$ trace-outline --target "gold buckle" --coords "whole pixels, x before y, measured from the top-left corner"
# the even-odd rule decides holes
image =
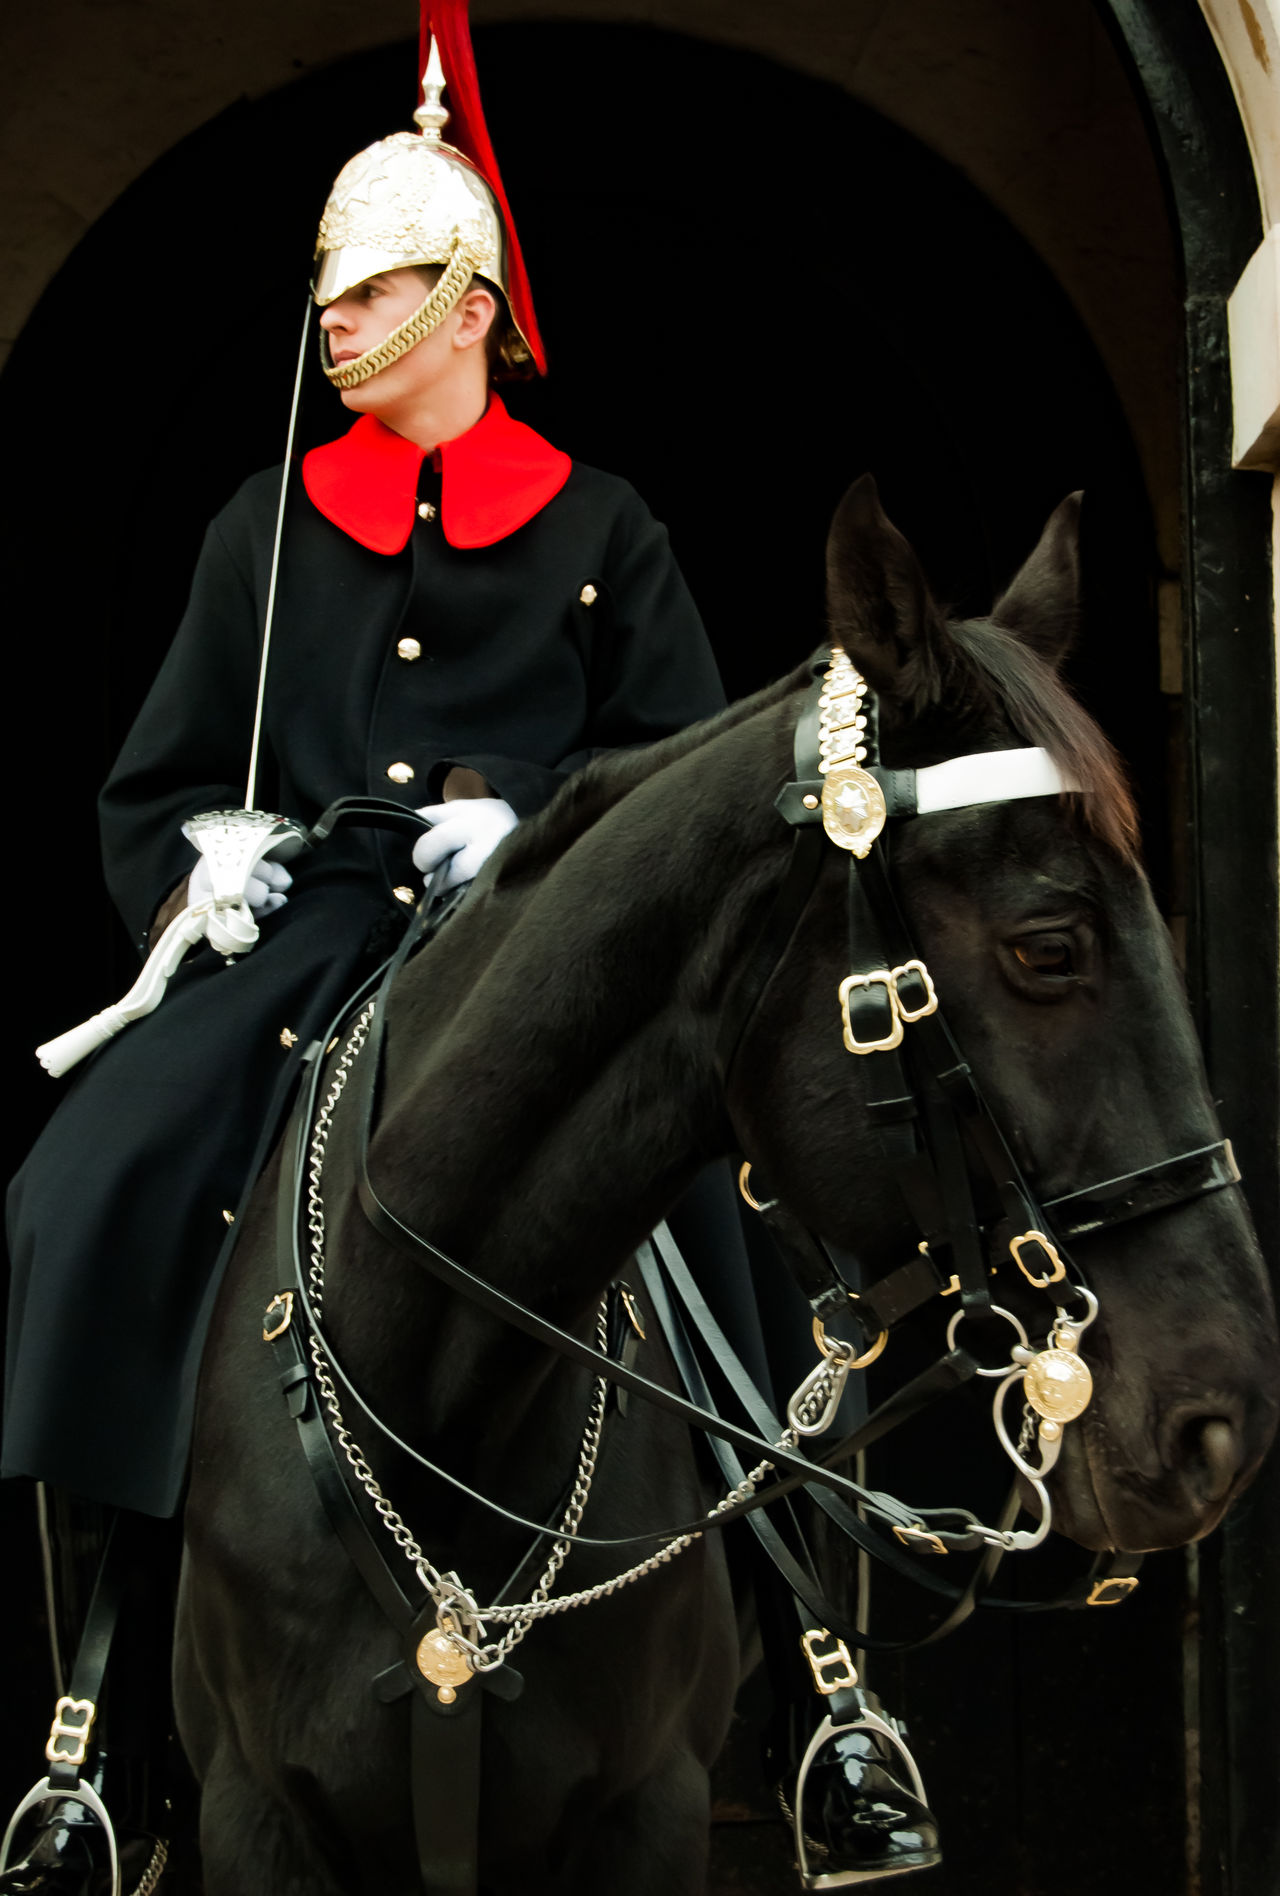
[[[849,1052],[862,1055],[897,1047],[903,1039],[902,1019],[893,986],[894,974],[886,968],[863,974],[852,974],[844,978],[839,985],[838,994],[842,1015],[844,1045]],[[849,994],[855,988],[869,988],[875,985],[883,985],[889,1002],[892,1018],[892,1029],[889,1035],[877,1040],[859,1041],[853,1033],[849,1011]]]
[[[1095,1581],[1086,1600],[1086,1606],[1112,1606],[1122,1603],[1140,1584],[1138,1576],[1113,1576]],[[1109,1598],[1107,1593],[1112,1589],[1119,1590],[1111,1593]]]
[[[844,1641],[824,1628],[807,1630],[801,1637],[801,1645],[811,1669],[815,1689],[820,1695],[830,1697],[838,1691],[856,1686],[858,1676],[848,1649]],[[832,1651],[821,1653],[815,1650],[815,1643],[821,1641],[832,1641]]]
[[[617,1287],[622,1304],[633,1329],[640,1341],[646,1341],[646,1335],[634,1297],[627,1285],[620,1282]]]
[[[55,1713],[45,1751],[46,1759],[53,1764],[64,1764],[78,1767],[85,1761],[90,1733],[96,1717],[96,1704],[90,1699],[78,1699],[62,1696],[56,1702]],[[75,1740],[74,1748],[70,1751],[59,1748],[58,1741],[61,1737]],[[68,1715],[76,1715],[83,1723],[67,1723]]]
[[[859,1054],[893,1049],[902,1042],[904,1025],[913,1023],[935,1012],[938,1006],[937,992],[926,966],[922,960],[913,958],[891,970],[883,969],[848,976],[840,984],[838,992],[842,1015],[844,1044],[848,1051]],[[894,1024],[889,1035],[879,1040],[861,1041],[853,1035],[849,1010],[849,994],[853,988],[868,988],[874,985],[883,985],[886,990]],[[896,987],[899,979],[911,974],[918,975],[925,985],[927,1000],[918,1008],[905,1007]]]
[[[918,1522],[910,1526],[895,1525],[892,1530],[896,1538],[904,1545],[915,1550],[937,1555],[947,1555],[949,1550],[939,1536],[924,1527],[923,1523]]]
[[[962,1293],[962,1286],[958,1273],[952,1273],[947,1286],[939,1291],[938,1295],[943,1298]],[[992,1266],[988,1270],[988,1275],[993,1277],[997,1275],[996,1267]]]
[[[1034,1288],[1042,1289],[1065,1278],[1065,1267],[1055,1247],[1042,1232],[1033,1229],[1009,1240],[1009,1249],[1011,1255],[1026,1279]],[[1052,1269],[1048,1275],[1041,1277],[1033,1276],[1021,1257],[1021,1246],[1031,1242],[1039,1244],[1052,1261]]]
[[[908,1024],[915,1022],[935,1012],[938,1005],[937,993],[928,970],[922,960],[912,959],[891,970],[891,982],[895,1007],[901,1021]],[[898,979],[912,973],[917,974],[925,985],[927,997],[925,1003],[917,1009],[912,1010],[904,1007],[897,989]]]
[[[262,1336],[264,1341],[271,1342],[283,1334],[289,1327],[292,1319],[294,1294],[291,1290],[276,1294],[265,1309]],[[278,1308],[284,1312],[274,1328],[267,1328],[267,1321]]]

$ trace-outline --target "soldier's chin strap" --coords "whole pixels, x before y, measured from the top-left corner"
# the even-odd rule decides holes
[[[251,810],[218,810],[197,814],[182,825],[183,833],[207,862],[212,892],[211,898],[186,906],[170,923],[149,956],[136,983],[121,1000],[36,1049],[38,1060],[53,1077],[60,1077],[132,1023],[153,1011],[163,998],[168,983],[191,948],[204,939],[229,962],[253,949],[260,932],[245,896],[248,881],[263,860],[285,862],[321,844],[339,825],[425,830],[431,826],[413,810],[384,798],[348,797],[331,804],[309,831],[296,821],[274,813]]]

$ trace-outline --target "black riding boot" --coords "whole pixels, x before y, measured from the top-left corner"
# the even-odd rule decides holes
[[[885,1715],[874,1695],[855,1684],[820,1698],[813,1694],[791,1705],[776,1726],[778,1736],[766,1751],[782,1808],[793,1829],[798,1871],[803,1889],[838,1889],[935,1866],[941,1861],[937,1823],[929,1809],[916,1765],[895,1720]]]
[[[858,1680],[846,1645],[828,1633],[814,1629],[805,1609],[771,1566],[756,1564],[758,1618],[776,1709],[765,1740],[766,1771],[792,1830],[801,1885],[806,1889],[838,1889],[934,1866],[941,1861],[937,1822],[930,1811],[917,1767],[897,1723]]]
[[[32,1809],[20,1826],[17,1858],[0,1876],[0,1896],[26,1896],[27,1892],[40,1892],[42,1896],[109,1896],[112,1888],[110,1848],[106,1830],[94,1810],[71,1798],[49,1797]],[[150,1896],[157,1886],[168,1856],[168,1844],[155,1834],[132,1827],[115,1832],[123,1896]],[[145,1811],[149,1801],[138,1771],[95,1751],[80,1773],[81,1786],[90,1789],[110,1813]]]

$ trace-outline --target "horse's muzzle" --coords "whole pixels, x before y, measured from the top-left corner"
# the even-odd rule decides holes
[[[1147,1455],[1132,1454],[1103,1403],[1074,1441],[1067,1441],[1056,1481],[1052,1485],[1056,1527],[1085,1546],[1154,1550],[1185,1545],[1211,1532],[1256,1471],[1276,1430],[1276,1401],[1216,1393],[1183,1398],[1170,1404],[1147,1437]]]

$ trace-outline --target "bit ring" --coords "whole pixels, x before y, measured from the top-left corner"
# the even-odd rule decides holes
[[[1013,1326],[1022,1347],[1030,1349],[1026,1331],[1016,1315],[1003,1307],[991,1305],[992,1314],[1002,1317]],[[947,1350],[955,1350],[955,1335],[960,1322],[969,1314],[961,1307],[955,1311],[949,1322],[946,1334]],[[1012,1371],[1009,1363],[993,1368],[978,1367],[976,1374],[980,1377],[993,1379],[1008,1376]]]
[[[887,1329],[882,1329],[876,1339],[863,1354],[849,1359],[844,1358],[842,1350],[852,1346],[829,1343],[821,1318],[813,1317],[813,1334],[815,1343],[822,1355],[828,1359],[837,1358],[843,1361],[847,1370],[863,1369],[878,1359],[887,1344],[889,1333]],[[855,1305],[860,1301],[856,1292],[846,1291],[850,1301]]]

